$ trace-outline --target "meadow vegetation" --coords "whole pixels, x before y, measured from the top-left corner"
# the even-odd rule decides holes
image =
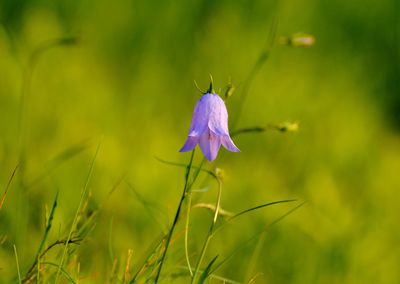
[[[227,1],[132,1],[128,0],[100,1],[1,0],[0,9],[0,283],[155,283],[235,283],[398,283],[400,279],[399,225],[400,167],[399,5],[396,0],[373,2],[355,1]],[[207,161],[199,149],[186,153],[178,152],[185,141],[193,109],[201,94],[196,88],[207,89],[210,82],[209,74],[213,75],[214,89],[226,100],[231,134],[241,153],[231,153],[222,148],[215,162]],[[181,196],[181,209],[176,218]]]

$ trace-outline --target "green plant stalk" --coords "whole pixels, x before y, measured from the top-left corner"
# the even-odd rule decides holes
[[[188,235],[189,231],[190,215],[191,211],[192,197],[190,189],[191,189],[198,176],[202,169],[202,167],[205,161],[205,160],[204,156],[198,168],[197,167],[195,172],[194,172],[192,181],[189,185],[187,194],[188,194],[187,206],[187,210],[185,226],[185,255],[187,264],[191,277],[193,277],[193,272],[191,267],[188,249]]]
[[[57,192],[55,197],[49,217],[49,218],[47,222],[45,230],[44,235],[40,244],[33,263],[25,275],[23,281],[24,282],[28,281],[35,267],[37,266],[37,277],[39,277],[40,271],[39,266],[40,268],[40,258],[42,255],[42,250],[45,244],[51,228],[52,227],[52,223],[57,205],[58,195],[59,193]],[[39,279],[37,282],[39,283]]]
[[[252,84],[254,79],[258,74],[265,63],[268,59],[273,48],[275,40],[278,23],[277,19],[275,18],[272,23],[271,28],[269,32],[267,41],[265,46],[259,55],[256,61],[249,72],[249,73],[244,82],[241,94],[241,102],[234,118],[231,125],[233,129],[237,127],[238,121],[239,121],[243,110],[244,102],[246,101],[249,91],[250,87]]]
[[[255,247],[254,249],[248,265],[246,276],[246,281],[249,282],[251,281],[251,275],[255,268],[257,263],[258,258],[259,259],[262,248],[264,244],[266,232],[266,230],[265,230],[260,234]]]
[[[304,202],[303,202],[288,211],[287,212],[276,219],[269,224],[265,225],[265,226],[262,230],[258,232],[238,246],[237,245],[236,249],[221,262],[214,267],[211,271],[211,273],[213,273],[218,270],[221,266],[234,256],[237,253],[245,247],[251,242],[258,238],[262,234],[268,229],[273,226],[292,213],[301,207],[306,203]]]
[[[1,199],[0,200],[0,210],[1,210],[3,205],[9,189],[12,181],[18,169],[19,165],[17,164],[12,173],[11,177],[10,177],[5,190]]]
[[[159,283],[158,282],[162,269],[169,246],[175,228],[177,224],[182,206],[184,201],[187,194],[189,182],[190,171],[192,166],[194,155],[195,150],[192,150],[191,157],[188,165],[187,168],[185,176],[185,182],[184,187],[176,213],[174,219],[173,223],[168,234],[167,240],[165,246],[165,247],[160,263],[155,279],[155,283]]]
[[[78,220],[79,213],[83,204],[84,196],[85,198],[86,194],[91,176],[93,171],[94,165],[94,163],[97,157],[101,143],[101,139],[98,145],[94,156],[92,160],[87,178],[84,187],[82,191],[80,200],[71,228],[65,243],[65,245],[60,263],[56,274],[55,281],[54,283],[56,284],[58,281],[59,276],[63,267],[64,262],[68,248],[68,245],[71,239],[72,239],[72,235]]]
[[[18,283],[20,283],[21,284],[22,282],[20,271],[19,264],[18,256],[17,251],[15,244],[13,246],[15,256],[17,269],[18,277]]]
[[[194,274],[191,281],[191,284],[195,283],[196,277],[199,272],[201,264],[205,255],[206,250],[211,239],[213,235],[214,228],[217,220],[220,206],[221,197],[222,189],[222,185],[220,180],[217,176],[218,186],[218,195],[216,203],[216,207],[212,223],[211,222],[210,228],[205,241],[202,248],[200,256],[198,260]]]
[[[50,262],[42,262],[43,265],[53,266],[54,267],[58,267],[58,270],[59,268],[61,272],[64,276],[69,282],[70,283],[74,284],[77,282],[75,281],[74,281],[72,277],[62,268],[60,268],[60,266],[58,264]]]
[[[187,210],[185,226],[185,255],[187,264],[191,277],[193,277],[193,273],[190,262],[188,248],[188,235],[189,229],[190,213],[191,209],[192,197],[191,192],[188,192],[187,206]]]
[[[108,247],[109,257],[110,255],[110,261],[113,262],[115,258],[114,257],[113,247],[112,242],[112,237],[113,223],[113,219],[114,219],[112,215],[110,222],[109,229]]]

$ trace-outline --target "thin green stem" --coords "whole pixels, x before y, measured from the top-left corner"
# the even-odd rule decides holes
[[[264,226],[264,228],[248,239],[240,245],[236,247],[237,248],[221,262],[215,266],[214,267],[211,271],[211,273],[213,273],[217,270],[225,263],[241,250],[244,248],[253,241],[270,228],[295,211],[301,207],[306,203],[304,202],[301,203],[288,211],[272,222]]]
[[[211,239],[213,235],[214,228],[217,220],[219,211],[221,198],[222,188],[222,184],[219,178],[217,178],[218,184],[218,195],[215,207],[215,211],[212,223],[211,224],[205,241],[202,248],[200,256],[198,260],[194,274],[191,280],[191,284],[195,283],[196,277],[200,270],[200,267],[202,262],[205,255],[206,250]]]
[[[0,201],[0,210],[1,210],[3,205],[9,189],[12,181],[18,169],[19,165],[17,164],[12,173],[11,177],[10,177],[5,190],[2,197]]]
[[[246,276],[246,281],[248,279],[247,283],[251,281],[251,276],[257,264],[257,260],[259,259],[262,248],[265,240],[266,230],[264,230],[259,236],[255,246],[251,257],[250,258],[250,262],[249,260]]]
[[[15,244],[13,245],[14,251],[16,262],[18,277],[19,284],[23,283],[22,282],[20,271],[19,264],[18,256],[17,251]]]
[[[171,240],[174,230],[178,222],[178,221],[183,203],[187,194],[187,193],[189,182],[190,171],[192,166],[194,155],[195,150],[192,150],[191,157],[186,171],[184,188],[180,199],[174,219],[173,223],[168,234],[167,240],[165,246],[165,247],[160,263],[155,279],[155,283],[158,283],[165,260],[166,256]]]
[[[187,210],[185,226],[185,255],[187,264],[191,277],[193,277],[193,273],[190,262],[188,248],[188,235],[189,229],[190,213],[191,209],[192,197],[191,192],[188,192],[187,205]]]
[[[188,197],[187,204],[187,210],[185,226],[185,255],[188,268],[191,277],[193,277],[193,272],[191,267],[189,255],[188,250],[188,240],[189,226],[190,220],[191,206],[192,200],[191,189],[198,176],[202,169],[202,167],[205,161],[205,157],[203,157],[203,158],[199,166],[200,167],[197,167],[195,173],[194,171],[192,182],[189,184],[187,192]]]
[[[236,128],[237,125],[242,113],[244,104],[246,100],[251,86],[253,81],[260,71],[269,57],[273,47],[275,41],[277,28],[278,24],[277,18],[275,18],[272,23],[271,28],[269,32],[267,41],[265,46],[259,55],[257,59],[248,74],[244,82],[241,94],[241,98],[239,107],[236,112],[236,114],[232,122],[232,128]]]
[[[197,167],[192,167],[196,169],[195,173],[194,171],[192,182],[189,185],[189,190],[191,189],[196,180],[198,176],[201,171],[207,171],[202,168],[206,160],[206,159],[204,156],[199,166]],[[210,172],[213,177],[217,177],[216,176],[213,172],[209,171],[206,172]]]
[[[101,143],[101,140],[98,145],[94,156],[92,160],[87,178],[83,189],[81,195],[80,201],[77,209],[75,215],[73,222],[71,226],[70,231],[66,240],[65,245],[60,263],[56,274],[55,281],[54,283],[57,283],[59,276],[62,271],[63,266],[68,249],[68,245],[71,239],[72,239],[72,235],[77,223],[79,214],[81,210],[83,203],[84,198],[85,198],[89,183],[93,170],[95,161],[97,157]]]

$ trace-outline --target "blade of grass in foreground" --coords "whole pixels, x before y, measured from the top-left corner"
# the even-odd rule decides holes
[[[293,199],[289,199],[287,200],[283,200],[271,202],[256,206],[242,211],[236,214],[227,220],[230,221],[240,216],[250,212],[253,211],[266,207],[273,205],[279,204],[282,203],[293,202],[298,200]]]
[[[58,240],[54,242],[45,248],[41,254],[35,259],[35,261],[31,267],[26,274],[26,275],[23,280],[22,278],[22,283],[29,283],[33,280],[36,275],[37,279],[37,283],[41,283],[39,281],[40,264],[44,264],[39,261],[47,254],[47,253],[55,247],[59,245],[63,245],[67,244],[65,239],[63,240]],[[82,240],[83,239],[77,238],[73,238],[67,243],[72,244],[79,244]],[[33,274],[34,268],[37,267],[37,275]]]
[[[80,236],[82,239],[86,236],[94,229],[95,225],[96,225],[95,220],[98,215],[103,209],[113,193],[114,193],[121,183],[124,177],[120,177],[116,182],[108,193],[107,196],[103,201],[97,208],[90,212],[89,218],[88,216],[85,221],[80,224],[79,230],[75,232],[75,234]],[[89,203],[89,201],[90,197],[88,197],[85,202],[83,206],[81,208],[81,213],[85,211],[86,210]]]
[[[192,166],[195,150],[192,150],[191,157],[188,165],[186,169],[185,178],[184,188],[178,206],[174,219],[173,223],[168,234],[167,240],[165,245],[165,249],[162,256],[158,271],[157,272],[155,279],[155,283],[158,283],[162,268],[164,264],[167,251],[175,228],[178,221],[182,205],[187,193],[189,182],[190,173]]]
[[[42,262],[43,265],[47,265],[57,267],[64,276],[70,283],[74,284],[77,282],[73,280],[73,279],[64,269],[59,266],[60,265],[55,263],[49,262]]]
[[[244,284],[241,282],[239,282],[222,276],[210,273],[209,276],[209,278],[217,280],[223,282],[221,283],[234,284]],[[187,270],[187,267],[185,266],[181,266],[183,267],[179,267],[180,269]],[[199,273],[203,273],[205,271],[203,270],[199,270]]]
[[[18,277],[19,284],[21,284],[22,283],[20,271],[18,256],[17,251],[15,244],[13,246],[15,256],[16,264],[17,269]]]
[[[232,124],[232,129],[236,128],[238,122],[241,116],[243,109],[243,107],[248,95],[250,87],[254,79],[262,68],[269,57],[275,42],[276,37],[276,33],[278,25],[278,20],[276,16],[272,22],[271,28],[270,29],[265,47],[264,47],[250,71],[244,82],[241,94],[240,103],[238,110],[237,109],[236,114],[233,118]]]
[[[212,265],[214,264],[218,257],[218,255],[214,257],[209,263],[202,273],[200,277],[198,282],[199,284],[203,284],[209,276]]]
[[[46,227],[44,235],[37,252],[36,257],[36,258],[39,257],[40,254],[47,239],[49,233],[52,226],[52,222],[54,217],[56,206],[57,208],[57,203],[59,192],[57,192],[53,203],[51,211],[49,216],[48,223]]]
[[[153,249],[152,249],[146,254],[147,256],[142,264],[138,269],[136,273],[131,280],[130,283],[135,283],[138,279],[144,272],[148,268],[157,264],[158,263],[154,263],[154,259],[156,256],[158,251],[162,249],[162,247],[166,240],[169,234],[165,234],[156,241],[156,243],[152,245]],[[202,161],[198,167],[192,165],[191,168],[195,170],[192,179],[187,188],[187,192],[188,200],[190,197],[191,189],[199,174],[202,170],[202,167],[205,161],[204,157]],[[188,165],[171,162],[160,159],[156,157],[157,160],[165,164],[182,167],[188,168]],[[187,255],[186,257],[188,262],[187,244],[185,240],[185,250]],[[185,238],[187,238],[187,226],[185,229]],[[213,176],[215,175],[211,172],[208,173]],[[190,268],[190,261],[188,264]],[[188,226],[188,223],[185,225]]]
[[[192,200],[192,193],[188,191],[187,204],[186,220],[185,225],[185,257],[188,269],[189,269],[190,276],[193,277],[193,272],[191,266],[189,255],[188,244],[188,237],[189,229],[190,215]]]
[[[295,132],[299,130],[299,123],[297,122],[283,122],[285,123],[275,124],[268,124],[265,126],[258,126],[242,128],[236,130],[231,132],[230,134],[231,138],[232,138],[239,135],[247,133],[253,133],[264,132],[269,130],[273,130],[278,131],[283,133],[286,132]]]
[[[202,248],[200,256],[198,260],[194,274],[191,280],[191,284],[195,283],[196,277],[199,270],[202,262],[205,255],[206,250],[211,239],[214,233],[214,228],[216,224],[218,216],[218,212],[220,207],[221,198],[222,190],[222,184],[221,180],[217,177],[218,187],[218,194],[216,203],[214,216],[211,224],[205,241]]]
[[[11,177],[10,177],[5,190],[2,197],[0,201],[0,210],[1,210],[5,200],[7,194],[12,181],[14,177],[19,166],[18,164],[14,169],[12,173]]]
[[[256,206],[242,211],[238,213],[227,219],[227,221],[219,226],[214,232],[214,234],[218,231],[225,225],[232,221],[232,220],[244,215],[250,212],[267,207],[283,203],[291,202],[295,202],[296,200],[289,199],[287,200],[283,200],[271,202]]]
[[[140,276],[144,273],[145,269],[154,265],[156,265],[157,259],[158,259],[157,254],[162,248],[163,244],[167,237],[168,236],[163,234],[163,235],[158,238],[153,244],[151,247],[153,248],[144,255],[148,255],[147,256],[140,267],[139,267],[137,271],[129,283],[131,284],[135,283]]]
[[[112,239],[113,223],[114,217],[112,216],[110,221],[109,230],[108,247],[108,252],[110,257],[110,261],[113,262],[115,258],[114,255],[112,243]]]
[[[206,159],[204,156],[199,166],[195,170],[195,171],[193,175],[192,182],[189,184],[187,192],[187,210],[186,214],[185,231],[185,255],[186,261],[189,271],[191,277],[193,277],[193,272],[191,266],[189,255],[188,244],[189,226],[190,220],[190,216],[192,204],[192,187],[198,176],[201,170]]]
[[[46,178],[51,175],[54,171],[64,163],[72,159],[89,148],[89,144],[88,141],[83,142],[83,143],[71,146],[72,147],[67,148],[61,152],[45,164],[46,166],[46,171],[35,178],[27,185],[27,188],[31,188],[39,184]]]
[[[135,197],[148,213],[153,220],[160,226],[163,232],[167,232],[167,226],[162,222],[158,216],[157,217],[156,211],[161,211],[161,209],[154,203],[152,203],[146,200],[129,182],[125,180],[125,182]],[[162,213],[164,212],[159,212]]]
[[[31,278],[30,277],[34,269],[38,263],[41,256],[42,250],[46,242],[49,233],[52,226],[52,222],[54,217],[56,206],[57,208],[57,203],[59,192],[57,192],[53,203],[52,207],[47,224],[45,230],[42,240],[40,244],[33,263],[29,269],[28,270],[24,277],[24,282]]]
[[[245,248],[260,235],[265,231],[274,225],[275,225],[286,217],[291,214],[298,209],[303,206],[306,202],[303,202],[288,211],[284,214],[279,217],[269,224],[265,226],[262,230],[258,232],[248,239],[241,244],[223,260],[212,269],[211,273],[215,272],[217,270],[224,264],[240,251]]]
[[[198,170],[196,173],[196,177],[197,179],[198,172],[201,171],[206,173],[210,175],[215,178],[217,178],[216,174],[213,172],[209,170],[205,169],[201,167],[203,163],[202,161],[202,164],[199,166],[191,166],[192,169]],[[174,166],[187,168],[188,166],[188,165],[181,163],[167,161],[157,157],[155,157],[156,159],[162,163]],[[195,180],[194,178],[191,184],[190,182],[190,186],[192,186]]]
[[[84,198],[85,198],[89,183],[93,170],[95,161],[97,157],[100,148],[101,142],[101,140],[100,140],[97,147],[96,151],[91,163],[90,167],[83,190],[82,189],[80,201],[73,220],[65,245],[60,263],[58,267],[57,274],[56,272],[55,284],[58,282],[59,275],[63,266],[68,249],[68,244],[72,237],[73,232],[75,229],[76,224],[78,219],[78,216],[82,206]]]

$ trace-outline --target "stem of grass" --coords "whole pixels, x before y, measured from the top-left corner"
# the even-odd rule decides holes
[[[22,282],[20,271],[19,264],[18,256],[17,251],[15,244],[13,245],[14,251],[16,262],[18,276],[18,280],[19,282],[17,283],[21,284]]]
[[[193,273],[190,262],[188,248],[188,237],[189,227],[190,215],[192,199],[191,192],[188,192],[187,206],[187,210],[185,226],[185,255],[187,264],[191,277],[193,277]]]
[[[163,265],[164,265],[166,256],[173,233],[178,221],[181,209],[186,196],[189,184],[189,178],[192,165],[193,161],[194,155],[195,150],[192,150],[191,157],[188,165],[186,170],[184,187],[176,213],[171,227],[169,231],[163,254],[160,263],[155,279],[155,283],[158,283],[161,273]]]
[[[202,262],[205,255],[206,250],[211,239],[213,235],[214,229],[218,216],[220,205],[222,189],[222,184],[219,178],[217,176],[218,186],[218,195],[216,203],[215,211],[212,223],[211,224],[205,241],[202,248],[200,256],[198,260],[194,274],[191,280],[191,284],[195,283],[196,277],[200,270],[200,267]]]
[[[56,274],[55,281],[54,283],[56,284],[58,281],[59,276],[63,267],[64,262],[68,249],[68,245],[72,237],[73,232],[77,223],[78,217],[82,207],[84,198],[86,195],[87,190],[94,166],[94,163],[97,157],[101,143],[101,139],[97,147],[95,154],[91,163],[90,168],[84,187],[82,191],[80,200],[71,228],[67,238],[65,244],[61,260]]]

